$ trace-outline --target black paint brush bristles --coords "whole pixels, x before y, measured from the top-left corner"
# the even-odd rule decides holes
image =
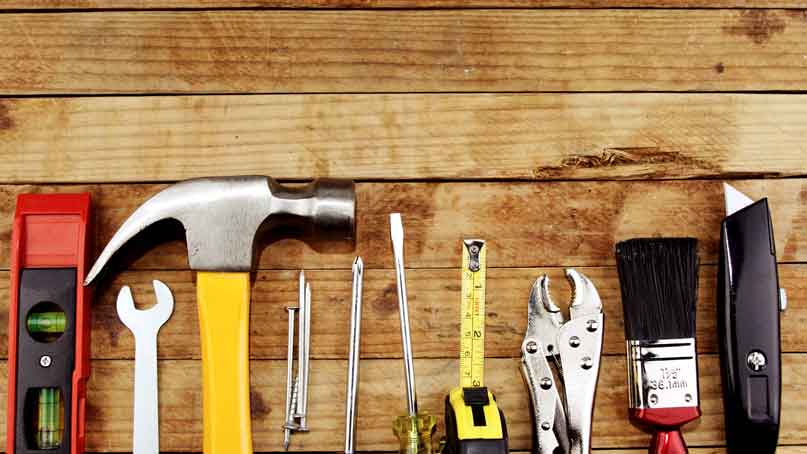
[[[695,344],[695,315],[698,281],[697,240],[690,238],[654,238],[629,240],[616,244],[617,264],[622,294],[627,352],[629,403],[629,414],[632,420],[647,426],[654,432],[649,452],[655,454],[686,454],[688,450],[680,431],[681,426],[699,417],[697,358]]]
[[[617,265],[621,288],[625,327],[625,335],[628,340],[654,340],[688,338],[695,338],[695,317],[698,283],[698,269],[697,240],[693,238],[644,238],[624,241],[617,244],[616,249]]]

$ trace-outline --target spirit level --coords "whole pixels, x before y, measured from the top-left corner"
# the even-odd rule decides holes
[[[84,424],[86,400],[86,383],[89,376],[90,292],[82,284],[87,267],[88,254],[90,250],[90,195],[84,194],[23,194],[18,196],[12,234],[10,264],[11,276],[9,316],[9,366],[6,452],[16,454],[38,453],[47,450],[54,454],[83,454],[85,437]]]

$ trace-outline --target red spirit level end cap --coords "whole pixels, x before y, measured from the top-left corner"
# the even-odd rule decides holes
[[[15,232],[20,233],[13,239],[17,242],[11,247],[17,254],[19,268],[68,267],[84,268],[86,247],[85,243],[87,225],[90,213],[90,196],[86,193],[80,194],[22,194],[18,196],[17,210],[15,217]]]

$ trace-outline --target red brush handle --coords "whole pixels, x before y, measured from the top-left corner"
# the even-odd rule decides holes
[[[688,450],[681,433],[679,429],[673,429],[666,431],[658,431],[654,433],[649,450],[649,454],[687,454]]]
[[[696,419],[700,416],[700,409],[696,406],[683,407],[652,409],[642,409],[630,408],[630,416],[635,421],[639,421],[653,429],[654,432],[649,451],[650,454],[688,454],[688,449],[680,431],[680,426]]]

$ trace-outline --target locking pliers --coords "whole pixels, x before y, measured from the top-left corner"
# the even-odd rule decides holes
[[[559,307],[554,304],[549,292],[549,279],[545,274],[537,279],[532,288],[529,301],[527,333],[522,344],[522,372],[530,392],[534,421],[533,454],[589,454],[593,408],[601,354],[604,326],[601,300],[595,287],[587,277],[573,269],[569,268],[565,272],[572,289],[570,309],[571,320],[565,321]],[[565,399],[561,399],[561,385],[565,390]],[[550,362],[555,364],[558,373],[553,372]]]

